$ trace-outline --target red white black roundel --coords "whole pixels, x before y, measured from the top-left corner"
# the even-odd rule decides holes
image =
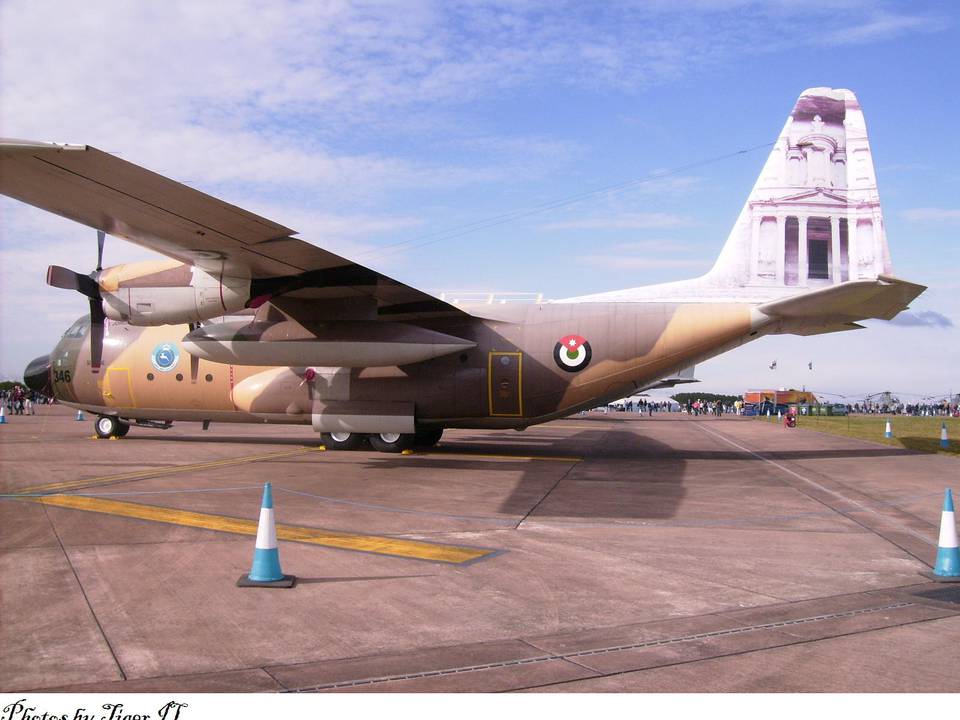
[[[572,334],[561,338],[554,348],[554,360],[562,370],[569,372],[576,372],[585,368],[590,362],[592,355],[592,350],[588,341],[581,336]]]

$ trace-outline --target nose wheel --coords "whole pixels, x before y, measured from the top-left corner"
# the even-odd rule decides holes
[[[116,417],[110,416],[100,416],[95,422],[95,431],[98,438],[105,439],[112,437],[122,438],[129,432],[129,424]]]

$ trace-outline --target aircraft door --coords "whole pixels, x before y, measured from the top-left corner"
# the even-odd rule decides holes
[[[522,390],[522,352],[505,352],[491,351],[488,356],[488,385],[489,415],[494,416],[518,417],[523,415]]]
[[[109,367],[106,371],[103,387],[103,395],[106,405],[111,407],[130,408],[135,407],[129,368],[115,368]]]

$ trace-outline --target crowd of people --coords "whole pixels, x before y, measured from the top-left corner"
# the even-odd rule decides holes
[[[733,405],[725,404],[719,401],[704,401],[699,399],[686,402],[685,413],[696,416],[705,415],[713,415],[719,417],[725,413],[729,414],[731,413],[740,414],[740,409],[742,405],[741,401],[736,401]]]
[[[732,403],[717,401],[707,401],[700,399],[688,400],[683,405],[671,400],[655,401],[642,398],[629,398],[609,405],[607,409],[611,411],[634,412],[650,415],[659,412],[678,412],[694,416],[708,415],[721,416],[725,414],[742,415],[745,404],[742,400],[737,400]],[[884,414],[922,416],[960,417],[960,402],[952,402],[944,399],[937,402],[927,403],[875,402],[863,402],[845,405],[847,412],[851,414]],[[772,412],[776,414],[775,406]]]
[[[609,405],[608,409],[615,411],[632,412],[644,413],[651,416],[655,413],[666,412],[677,412],[680,408],[676,402],[670,400],[662,401],[652,401],[642,398],[636,399],[632,397],[623,401]]]
[[[946,398],[937,402],[929,403],[922,402],[916,403],[903,403],[898,401],[888,402],[869,402],[857,403],[847,406],[850,412],[858,414],[885,414],[919,416],[931,416],[960,417],[960,402],[949,402]]]
[[[15,385],[9,390],[0,390],[0,402],[4,407],[7,414],[14,415],[36,415],[36,406],[54,403],[53,399],[27,389],[20,385]]]
[[[629,398],[609,405],[607,409],[611,411],[636,412],[651,416],[655,413],[666,412],[677,412],[695,416],[706,415],[740,414],[744,403],[739,400],[732,404],[723,403],[718,401],[706,401],[701,399],[689,400],[683,405],[672,400],[656,401],[640,398]]]

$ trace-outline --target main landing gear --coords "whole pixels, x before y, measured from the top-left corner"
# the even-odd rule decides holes
[[[95,431],[98,438],[105,439],[112,437],[120,438],[125,437],[129,430],[130,425],[119,418],[111,416],[99,416],[95,422]]]
[[[443,428],[418,429],[414,434],[402,433],[389,433],[365,434],[344,432],[322,433],[320,438],[328,450],[357,450],[366,440],[374,450],[389,453],[398,453],[413,447],[426,447],[435,445],[441,439]]]

